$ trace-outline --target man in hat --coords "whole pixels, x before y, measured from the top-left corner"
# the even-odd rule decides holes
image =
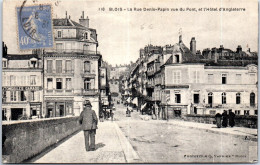
[[[98,121],[97,116],[94,110],[90,109],[92,108],[92,106],[89,100],[85,100],[83,104],[84,108],[80,115],[79,121],[82,126],[82,130],[84,131],[85,143],[86,152],[87,151],[94,151],[95,149],[95,137]],[[90,140],[90,147],[89,144],[89,138]]]

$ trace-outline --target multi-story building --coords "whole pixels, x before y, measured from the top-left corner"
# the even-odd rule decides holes
[[[18,55],[12,54],[8,54],[5,51],[8,48],[4,49],[2,61],[2,114],[3,120],[18,120],[22,118],[26,119],[31,118],[41,118],[43,115],[42,111],[43,91],[43,84],[42,61],[37,55],[31,54],[26,55],[16,54]]]
[[[101,64],[101,54],[97,51],[98,43],[96,30],[89,27],[89,19],[84,17],[84,11],[78,23],[67,17],[62,19],[53,19],[53,24],[56,49],[52,50],[45,50],[43,57],[44,59],[44,115],[47,117],[53,117],[73,115],[79,115],[83,108],[83,100],[90,100],[93,109],[98,114],[100,109],[99,72],[99,68]]]
[[[212,114],[221,113],[225,110],[231,110],[238,115],[257,115],[257,62],[256,53],[247,54],[243,51],[240,45],[235,53],[229,49],[224,49],[223,46],[212,55],[210,53],[206,54],[204,51],[202,55],[196,50],[196,41],[194,37],[191,40],[189,50],[184,43],[180,34],[179,42],[173,45],[167,45],[162,48],[150,45],[140,50],[140,56],[138,65],[132,70],[129,82],[132,87],[133,97],[138,96],[134,91],[138,90],[137,84],[141,84],[146,94],[143,94],[142,110],[148,104],[148,113],[152,113],[162,118],[166,118],[183,117],[188,114]],[[141,73],[146,73],[139,81],[138,77]],[[141,72],[137,72],[138,67]],[[226,54],[228,51],[230,54]]]

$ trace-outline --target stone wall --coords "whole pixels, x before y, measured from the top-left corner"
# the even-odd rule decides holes
[[[235,126],[241,127],[256,128],[257,128],[257,116],[236,116],[235,119]],[[193,115],[189,114],[184,117],[184,120],[189,121],[197,122],[200,123],[215,124],[216,121],[215,116],[216,115]]]
[[[43,150],[52,145],[67,137],[80,129],[80,126],[78,121],[78,117],[63,117],[61,118],[57,118],[37,120],[24,121],[20,121],[7,123],[2,122],[2,153],[3,163],[19,163],[32,157],[42,152]]]

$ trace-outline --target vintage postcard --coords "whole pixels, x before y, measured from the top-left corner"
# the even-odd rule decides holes
[[[258,8],[258,0],[161,0],[34,0],[3,0],[3,8],[2,77],[2,163],[66,163],[71,164],[84,163],[258,163]]]

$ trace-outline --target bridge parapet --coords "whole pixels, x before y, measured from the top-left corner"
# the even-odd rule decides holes
[[[65,138],[79,130],[80,126],[78,122],[78,117],[62,117],[58,118],[54,118],[35,120],[21,121],[5,123],[7,122],[2,123],[2,138],[3,143],[2,152],[2,157],[3,163],[19,163],[24,161],[40,153],[50,146]]]

